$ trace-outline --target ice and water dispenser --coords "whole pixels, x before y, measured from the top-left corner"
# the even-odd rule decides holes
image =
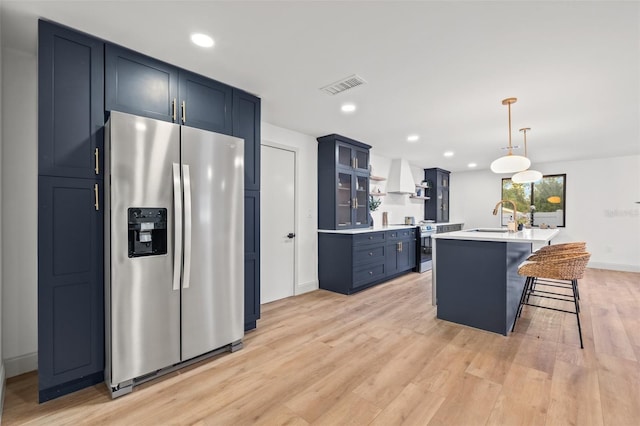
[[[128,208],[128,256],[131,258],[136,257],[156,255],[162,255],[167,253],[167,208],[134,208]]]

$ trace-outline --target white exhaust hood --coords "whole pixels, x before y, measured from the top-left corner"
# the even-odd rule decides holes
[[[387,186],[387,192],[390,193],[413,194],[416,188],[412,173],[408,161],[404,159],[394,159],[391,164]]]

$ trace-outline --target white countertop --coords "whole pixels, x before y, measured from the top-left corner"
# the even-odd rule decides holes
[[[356,234],[372,232],[389,231],[403,229],[412,229],[417,227],[417,225],[389,225],[387,226],[377,226],[366,228],[347,229],[341,230],[331,230],[319,229],[318,232],[321,233],[352,234]]]
[[[519,242],[546,243],[559,234],[560,229],[543,229],[533,228],[515,232],[482,232],[474,232],[474,229],[488,229],[497,230],[501,228],[476,228],[472,229],[445,233],[434,234],[430,237],[433,239],[449,239],[483,241],[506,242]]]

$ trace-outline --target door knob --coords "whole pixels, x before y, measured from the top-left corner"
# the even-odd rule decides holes
[[[291,239],[295,237],[295,234],[294,233],[290,233],[286,236],[290,239]]]

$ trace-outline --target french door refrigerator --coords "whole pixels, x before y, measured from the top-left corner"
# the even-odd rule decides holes
[[[133,386],[191,361],[223,351],[241,349],[244,332],[244,192],[244,143],[242,139],[175,124],[113,111],[105,127],[106,203],[105,233],[106,357],[105,380],[113,398],[132,391]]]

